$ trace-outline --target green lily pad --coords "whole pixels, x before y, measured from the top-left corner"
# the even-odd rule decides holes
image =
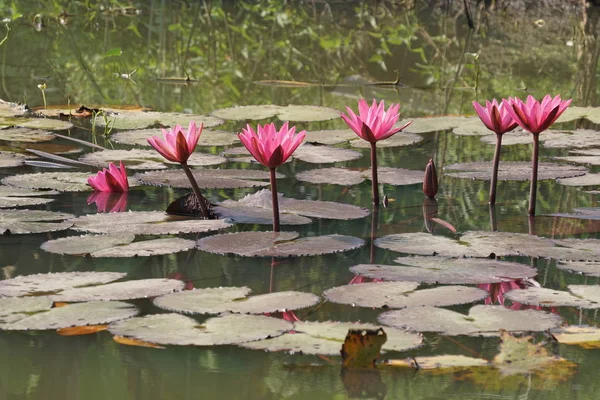
[[[221,119],[213,116],[181,113],[168,113],[148,111],[126,111],[107,116],[106,122],[102,117],[96,119],[96,124],[101,127],[107,125],[115,129],[124,130],[143,129],[155,126],[162,126],[168,128],[173,127],[178,124],[186,129],[190,122],[195,122],[197,126],[203,123],[205,128],[208,128],[220,125],[225,122]]]
[[[305,162],[317,164],[352,161],[361,157],[361,153],[352,150],[322,145],[313,145],[309,143],[305,143],[297,148],[293,155],[294,158]]]
[[[265,186],[269,184],[270,175],[268,171],[258,170],[224,169],[200,169],[196,170],[192,170],[193,175],[197,182],[198,186],[202,189],[239,188]],[[183,170],[169,170],[167,171],[152,171],[136,174],[135,177],[140,183],[148,185],[173,187],[180,188],[191,188],[191,185]],[[277,178],[283,178],[285,175],[277,174]]]
[[[573,121],[584,118],[594,113],[594,107],[569,106],[557,120],[556,122],[561,123]]]
[[[543,139],[543,146],[547,148],[581,148],[596,147],[600,146],[600,138],[599,131],[584,129],[576,129],[578,130],[566,131],[558,131],[565,135]],[[540,139],[545,135],[542,132]]]
[[[394,260],[400,265],[361,264],[349,268],[353,273],[362,275],[367,277],[389,281],[407,281],[427,283],[454,284],[473,284],[496,283],[534,277],[537,273],[537,269],[518,263],[488,259],[451,258],[441,257],[425,257],[413,256],[411,257],[400,257]]]
[[[231,254],[249,257],[294,257],[329,254],[356,249],[364,245],[364,240],[349,236],[335,234],[331,235],[298,238],[298,232],[240,232],[238,233],[216,235],[200,239],[197,246],[201,250],[218,254]]]
[[[111,135],[111,139],[123,144],[148,147],[150,146],[147,139],[153,136],[163,137],[160,129],[139,129],[137,130],[125,131],[116,133]],[[198,142],[198,146],[222,146],[231,145],[239,142],[237,135],[233,133],[224,131],[215,131],[204,129]]]
[[[66,289],[56,294],[51,295],[52,300],[59,302],[75,302],[102,301],[127,300],[154,297],[182,290],[186,284],[182,281],[173,279],[158,279],[147,279],[133,280],[122,282],[110,283],[102,285],[83,287],[78,287]]]
[[[377,148],[397,147],[406,146],[412,145],[423,141],[423,137],[419,135],[412,133],[400,132],[384,140],[377,142]],[[351,146],[357,148],[370,148],[371,144],[364,140],[351,140]]]
[[[246,314],[260,314],[278,312],[282,312],[310,307],[320,302],[320,297],[310,293],[292,291],[278,292],[247,297],[251,290],[246,287],[220,287],[198,289],[165,295],[155,299],[154,304],[158,307],[173,312],[196,314],[217,314],[228,312]]]
[[[106,167],[111,162],[124,161],[127,165],[127,169],[134,170],[163,169],[167,168],[166,164],[176,164],[163,159],[156,151],[148,150],[133,149],[131,150],[107,150],[89,153],[81,157],[80,161],[101,167]],[[228,161],[224,157],[196,152],[194,152],[188,160],[188,166],[200,166],[217,165]]]
[[[177,314],[157,314],[121,321],[111,324],[109,330],[112,334],[131,338],[157,344],[168,345],[183,345],[206,346],[239,344],[278,336],[292,328],[292,324],[284,320],[264,316],[235,314],[211,318],[200,324],[194,319]]]
[[[65,272],[61,273],[38,274],[30,275],[23,275],[13,278],[0,281],[0,296],[12,297],[25,296],[38,296],[44,294],[51,294],[72,288],[103,284],[115,281],[124,277],[126,273],[106,272]]]
[[[344,143],[353,140],[357,139],[358,137],[352,130],[348,129],[339,129],[337,130],[327,130],[307,131],[304,141],[309,143],[325,145],[332,145]]]
[[[464,286],[443,286],[431,289],[415,290],[419,283],[414,282],[400,282],[376,282],[346,285],[332,288],[325,291],[324,295],[330,302],[361,307],[384,308],[401,308],[415,306],[446,306],[470,303],[486,298],[488,293],[481,289]]]
[[[470,118],[465,120],[453,129],[452,132],[453,133],[460,136],[484,136],[492,134],[495,140],[495,132],[491,131],[483,124],[479,118]],[[509,133],[503,137],[506,137],[513,134]],[[410,128],[407,129],[410,130]]]
[[[316,184],[332,184],[350,186],[362,183],[365,179],[363,172],[359,171],[342,168],[337,168],[327,168],[302,171],[296,175],[296,179]]]
[[[40,210],[26,210],[8,209],[4,210],[0,209],[0,235],[16,234],[40,233],[64,230],[70,228],[72,223],[64,220],[74,216],[70,214]]]
[[[7,330],[52,330],[74,326],[80,326],[105,324],[133,317],[139,313],[138,309],[131,304],[120,302],[110,302],[100,301],[77,304],[56,308],[30,315],[24,314],[22,319],[6,324],[1,324],[0,329]]]
[[[56,119],[44,118],[33,118],[11,117],[0,117],[0,126],[13,126],[17,127],[34,129],[43,130],[48,130],[53,131],[64,130],[73,128],[73,124],[69,122]]]
[[[24,128],[11,128],[0,130],[0,140],[14,142],[30,142],[28,143],[44,142],[53,140],[56,137],[52,133],[44,130],[40,130]]]
[[[468,315],[445,309],[434,307],[412,307],[383,313],[378,319],[380,323],[394,327],[408,327],[419,332],[436,332],[451,335],[498,336],[501,330],[513,332],[543,331],[558,327],[562,321],[560,316],[546,312],[535,310],[511,310],[502,306],[491,306],[477,305],[471,308]]]
[[[464,178],[482,180],[487,180],[491,179],[493,162],[471,162],[462,164],[453,164],[445,167],[445,171],[451,171],[446,175],[457,178]],[[583,167],[540,162],[539,165],[538,180],[565,178],[583,175],[588,171]],[[503,162],[499,164],[498,175],[498,180],[520,181],[529,180],[531,176],[531,163],[527,162]]]
[[[73,225],[72,229],[79,231],[94,233],[130,233],[136,235],[158,235],[207,232],[227,228],[233,225],[230,221],[221,219],[211,220],[192,219],[169,215],[164,212],[154,211],[130,211],[119,213],[105,213],[84,215],[79,217],[74,218],[68,221]]]
[[[365,323],[354,323],[325,321],[323,322],[296,322],[293,329],[295,333],[289,333],[275,338],[242,344],[246,348],[268,351],[283,351],[295,353],[322,355],[340,355],[341,348],[349,329],[379,329],[377,325]],[[389,328],[385,327],[387,339],[381,350],[388,351],[404,351],[418,347],[422,344],[422,336],[418,334],[401,329]]]
[[[585,308],[600,308],[600,303],[594,303],[583,298],[575,296],[568,292],[546,288],[536,287],[531,287],[526,289],[518,289],[512,290],[504,294],[504,297],[514,302],[529,305],[547,307],[554,307],[565,306]]]

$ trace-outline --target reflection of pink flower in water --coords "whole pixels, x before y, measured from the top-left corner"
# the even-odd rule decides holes
[[[478,285],[478,288],[482,289],[488,292],[489,294],[485,301],[485,305],[488,305],[498,303],[501,305],[504,305],[504,293],[508,292],[514,289],[523,289],[527,286],[523,282],[519,280],[509,281],[497,283],[481,284]]]
[[[374,282],[382,282],[382,280],[381,279],[369,278],[361,275],[357,275],[352,278],[352,279],[348,284],[353,285],[351,284],[356,284]]]
[[[95,203],[97,207],[97,212],[101,213],[108,212],[122,212],[126,210],[127,204],[127,192],[106,192],[94,191],[87,199],[87,204],[90,205]]]
[[[194,285],[192,281],[184,274],[178,271],[177,271],[167,275],[167,278],[172,279],[183,281],[185,285],[184,286],[183,290],[192,290],[194,289]]]

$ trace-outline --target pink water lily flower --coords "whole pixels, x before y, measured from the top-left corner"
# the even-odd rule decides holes
[[[305,138],[306,132],[302,131],[296,134],[296,126],[289,128],[289,123],[285,122],[278,132],[273,123],[267,124],[264,127],[258,124],[256,131],[249,125],[238,134],[239,139],[258,162],[269,168],[275,168],[283,164],[292,154],[302,142]]]
[[[549,128],[560,116],[568,107],[571,103],[571,99],[562,101],[559,94],[553,98],[549,95],[545,96],[540,104],[533,96],[529,95],[525,102],[517,98],[509,98],[507,101],[508,105],[507,110],[511,115],[515,122],[523,128],[533,134],[538,134]]]
[[[127,192],[129,188],[125,166],[121,160],[119,168],[117,167],[111,162],[108,169],[105,168],[94,176],[92,176],[87,179],[88,184],[95,190],[105,192]]]
[[[169,130],[162,129],[163,139],[155,136],[147,139],[150,145],[165,158],[170,161],[185,164],[190,156],[194,151],[203,130],[203,123],[196,129],[196,122],[190,121],[187,132],[184,132],[182,128],[179,124]]]
[[[355,114],[352,109],[346,106],[348,115],[342,114],[341,117],[354,132],[360,137],[368,142],[373,143],[388,138],[404,129],[412,123],[412,120],[400,127],[394,127],[399,118],[399,114],[400,104],[392,104],[386,112],[383,99],[379,104],[374,99],[370,108],[364,98],[358,101],[359,115]]]

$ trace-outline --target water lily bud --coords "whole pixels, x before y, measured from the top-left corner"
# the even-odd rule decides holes
[[[438,191],[438,182],[436,170],[435,165],[432,159],[430,159],[426,167],[425,173],[425,177],[423,183],[423,191],[426,196],[431,199],[435,198]]]

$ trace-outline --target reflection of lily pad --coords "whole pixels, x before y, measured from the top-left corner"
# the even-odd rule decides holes
[[[287,198],[279,193],[278,196],[280,213],[287,214],[295,214],[307,217],[343,220],[357,219],[366,217],[370,213],[367,209],[348,204],[341,203],[307,200],[300,200]],[[248,195],[237,201],[227,200],[219,204],[215,209],[216,212],[225,216],[230,217],[237,221],[236,214],[238,214],[239,222],[243,221],[245,212],[252,216],[254,209],[261,209],[272,213],[272,196],[271,191],[266,188],[256,193]],[[266,215],[260,215],[260,220],[256,218],[252,219],[247,218],[244,222],[255,221],[254,223],[264,223],[268,224],[272,223],[272,217]]]
[[[111,139],[123,144],[149,147],[150,145],[147,140],[149,138],[153,136],[163,137],[160,129],[138,129],[140,130],[135,130],[119,132],[111,135]],[[198,146],[220,146],[231,145],[239,141],[237,136],[234,133],[222,131],[215,131],[204,129],[198,142]]]
[[[600,277],[600,262],[586,261],[562,261],[557,264],[558,268],[569,271],[576,272],[589,276]]]
[[[20,276],[10,279],[0,281],[0,296],[14,297],[19,296],[28,296],[46,294],[50,294],[72,288],[94,285],[104,284],[118,280],[124,277],[126,273],[106,272],[67,272],[61,273],[39,274]]]
[[[294,327],[295,333],[282,335],[275,338],[244,344],[243,347],[260,350],[271,351],[283,351],[306,354],[339,355],[343,343],[349,329],[378,329],[377,325],[362,323],[353,323],[326,321],[324,322],[295,322]],[[381,349],[385,351],[403,351],[420,346],[422,342],[422,336],[402,329],[385,328],[387,340]]]
[[[340,112],[334,109],[320,106],[298,105],[290,105],[285,107],[273,105],[249,105],[251,106],[232,107],[213,111],[211,115],[227,120],[256,120],[275,117],[276,116],[282,121],[290,121],[305,122],[322,121],[339,118]]]
[[[324,145],[331,145],[343,143],[357,138],[357,136],[352,130],[348,129],[341,129],[337,130],[329,130],[307,131],[304,142],[313,143]]]
[[[384,140],[378,142],[377,145],[378,148],[407,146],[415,144],[423,141],[423,137],[412,133],[400,132]],[[351,142],[351,146],[357,148],[369,148],[371,147],[370,143],[364,140],[354,140]]]
[[[583,148],[600,146],[600,136],[599,131],[583,129],[576,129],[578,130],[566,131],[561,131],[564,135],[543,139],[543,146],[547,148]],[[544,132],[539,137],[541,138],[544,136]]]
[[[329,289],[324,292],[324,296],[331,302],[362,307],[385,308],[400,308],[416,306],[446,306],[470,303],[483,299],[489,294],[485,291],[477,288],[464,286],[443,286],[431,289],[415,290],[419,283],[405,282],[373,282],[340,286]]]
[[[533,277],[538,273],[536,269],[522,264],[498,260],[436,257],[414,257],[400,257],[393,261],[402,265],[360,264],[350,268],[353,273],[372,278],[390,281],[409,281],[427,283],[456,284],[468,284],[495,283]]]
[[[538,287],[533,287],[525,289],[518,289],[512,290],[504,294],[504,297],[514,302],[529,305],[547,307],[554,307],[565,306],[587,308],[600,308],[600,303],[593,303],[564,291]]]
[[[227,312],[246,314],[260,314],[276,312],[282,312],[310,307],[318,303],[321,299],[315,294],[293,291],[278,292],[247,297],[251,290],[246,287],[239,288],[235,287],[225,287],[223,288],[205,288],[165,295],[155,299],[154,303],[157,307],[174,312],[197,314],[216,314]]]
[[[83,302],[99,300],[103,301],[120,300],[126,300],[153,297],[162,295],[183,289],[185,285],[183,281],[172,279],[141,279],[95,286],[85,287],[79,287],[67,289],[51,296],[54,301],[63,302]]]
[[[439,117],[433,117],[413,118],[413,123],[404,130],[411,133],[423,133],[443,131],[455,128],[476,118],[471,118],[451,116],[441,116]],[[396,126],[405,124],[408,121],[400,121]]]
[[[316,184],[334,184],[348,186],[354,185],[362,183],[365,179],[361,171],[351,170],[343,168],[322,168],[324,169],[309,170],[303,171],[297,174],[295,179]]]
[[[23,314],[23,318],[6,325],[0,325],[0,329],[9,330],[42,330],[66,328],[66,327],[105,324],[133,317],[138,314],[138,309],[128,303],[99,301],[70,305],[49,310],[31,315]]]
[[[50,132],[41,130],[37,130],[25,128],[12,128],[0,130],[0,140],[8,141],[13,142],[26,142],[28,143],[45,142],[53,140],[56,137]]]
[[[39,210],[26,210],[8,209],[6,210],[0,210],[0,235],[5,234],[17,234],[40,233],[64,230],[70,227],[72,223],[64,220],[73,217],[73,215],[64,213]]]
[[[240,232],[238,233],[216,235],[200,239],[197,246],[201,250],[218,254],[232,254],[251,257],[294,257],[329,254],[356,249],[364,245],[364,240],[357,238],[338,234],[300,238],[296,232]]]
[[[215,230],[228,228],[232,225],[229,221],[221,219],[215,220],[188,219],[181,217],[168,215],[164,212],[154,211],[142,211],[136,212],[130,211],[119,213],[106,213],[85,215],[69,220],[73,225],[72,229],[82,231],[93,233],[129,233],[137,235],[157,235],[206,232]]]
[[[122,321],[113,324],[108,328],[112,334],[136,339],[156,344],[171,345],[187,345],[204,346],[237,344],[259,340],[278,336],[292,328],[292,324],[284,320],[264,316],[235,314],[211,318],[200,324],[194,319],[177,314],[158,314]]]
[[[461,314],[453,311],[435,307],[411,307],[399,310],[390,311],[382,314],[378,319],[381,323],[395,327],[408,327],[420,332],[437,332],[452,335],[471,335],[496,336],[500,334],[501,329],[513,332],[542,331],[560,326],[561,320],[560,316],[537,310],[511,310],[502,306],[489,306],[477,305],[471,308],[468,315]]]
[[[319,164],[325,163],[344,162],[354,160],[362,157],[361,153],[352,150],[322,145],[313,145],[309,143],[305,143],[296,149],[293,155],[293,157],[299,160],[310,163]]]
[[[447,171],[451,171],[446,175],[457,178],[465,178],[483,180],[488,180],[491,178],[493,162],[471,162],[462,164],[454,164],[443,168]],[[557,164],[540,162],[539,165],[538,180],[562,178],[584,175],[588,169],[579,166],[561,165]],[[498,180],[516,180],[518,181],[531,179],[531,164],[528,162],[501,162],[498,171]]]
[[[22,155],[13,153],[4,152],[0,151],[0,168],[15,167],[22,165],[26,158]]]
[[[203,122],[205,128],[217,126],[224,122],[220,119],[212,116],[180,113],[172,113],[136,111],[129,111],[107,116],[106,121],[102,117],[96,118],[96,124],[102,127],[108,124],[111,128],[123,130],[142,129],[154,126],[173,127],[178,124],[186,128],[192,120],[198,125]]]
[[[201,189],[218,188],[238,188],[264,186],[269,184],[269,172],[256,170],[226,169],[197,169],[199,170],[191,170],[198,184]],[[152,171],[136,174],[135,178],[143,184],[159,186],[166,186],[180,188],[191,188],[191,185],[183,170],[169,170],[167,171]],[[283,178],[283,175],[277,174],[278,178]]]
[[[89,153],[80,158],[80,161],[101,167],[106,167],[111,162],[115,162],[122,161],[126,163],[128,169],[133,170],[162,169],[167,168],[165,164],[174,164],[165,160],[156,152],[152,150],[147,150],[133,149],[131,150],[107,150]],[[214,155],[194,152],[188,160],[188,166],[203,166],[220,164],[226,162],[226,158]]]
[[[557,182],[562,185],[571,186],[600,186],[600,174],[596,173],[588,173],[584,175],[568,178],[561,179],[557,179]]]

